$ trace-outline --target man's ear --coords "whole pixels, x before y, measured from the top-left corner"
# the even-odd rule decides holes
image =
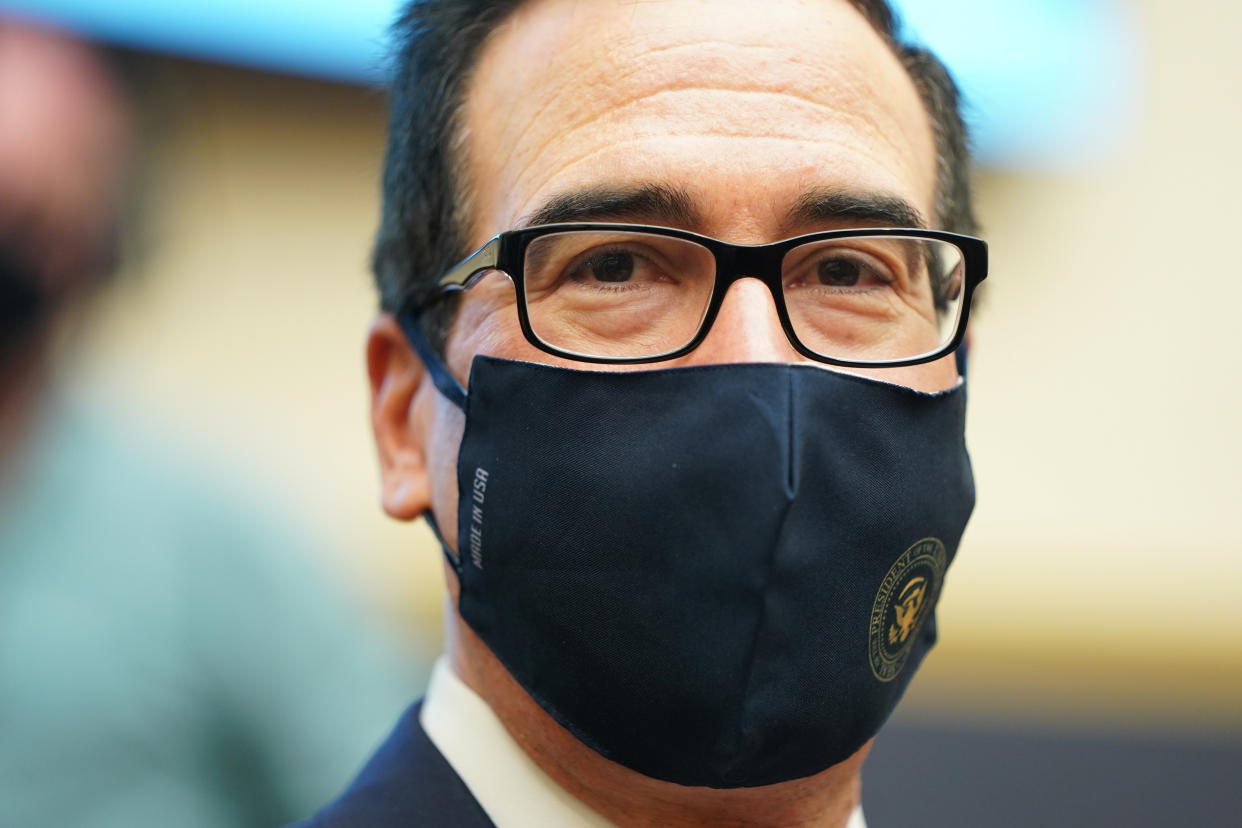
[[[371,325],[366,342],[366,359],[371,395],[371,419],[380,461],[383,509],[391,516],[401,520],[414,520],[431,507],[431,490],[427,462],[427,437],[430,431],[431,406],[416,404],[420,398],[434,392],[423,365],[411,348],[391,314],[381,313]]]

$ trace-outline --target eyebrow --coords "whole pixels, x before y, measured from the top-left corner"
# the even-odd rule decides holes
[[[553,197],[519,224],[526,227],[547,224],[584,221],[620,220],[687,228],[698,226],[699,216],[689,195],[683,190],[659,184],[646,184],[632,187],[600,187],[567,193]]]
[[[887,226],[926,229],[928,225],[920,211],[908,202],[898,197],[856,193],[837,190],[813,190],[802,195],[786,214],[786,224],[791,227],[845,220],[858,221]]]
[[[523,227],[569,222],[618,220],[686,228],[700,227],[700,217],[693,200],[685,190],[660,184],[644,184],[631,187],[598,187],[561,194],[552,198],[518,224]],[[789,228],[843,221],[859,221],[871,225],[925,229],[928,225],[921,212],[907,201],[898,197],[875,194],[850,192],[836,189],[821,189],[804,192],[787,212],[784,223]]]

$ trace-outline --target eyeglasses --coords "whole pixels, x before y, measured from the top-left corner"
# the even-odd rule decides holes
[[[421,310],[450,294],[470,289],[489,271],[501,271],[513,282],[520,327],[529,342],[548,353],[575,360],[599,363],[643,363],[672,359],[689,353],[704,340],[732,283],[747,276],[760,280],[769,288],[783,329],[795,351],[809,358],[840,366],[874,367],[910,365],[932,361],[952,351],[962,339],[973,291],[987,274],[987,245],[978,238],[922,229],[882,228],[820,232],[758,246],[736,245],[674,228],[608,223],[560,223],[501,232],[446,274]]]

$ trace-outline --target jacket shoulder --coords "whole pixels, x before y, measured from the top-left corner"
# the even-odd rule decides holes
[[[459,826],[463,828],[495,828],[494,824],[447,761],[424,732],[419,721],[420,702],[407,709],[392,732],[343,794],[312,817],[289,828],[383,828],[387,826]]]

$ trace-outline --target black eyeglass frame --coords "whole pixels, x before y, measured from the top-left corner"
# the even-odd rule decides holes
[[[416,315],[445,296],[470,289],[487,271],[496,270],[507,276],[515,288],[520,328],[528,342],[547,353],[575,361],[603,364],[640,364],[672,360],[694,351],[708,335],[731,284],[742,278],[755,278],[767,286],[773,298],[780,323],[790,344],[799,354],[819,362],[844,367],[897,367],[915,365],[938,360],[958,348],[965,333],[974,290],[987,276],[988,254],[987,243],[975,237],[941,231],[912,228],[863,228],[817,232],[762,245],[737,245],[681,229],[650,225],[596,222],[575,222],[537,225],[499,233],[441,277],[433,293],[403,312]],[[715,259],[715,285],[697,332],[687,344],[670,351],[640,357],[599,357],[563,350],[542,340],[532,329],[526,302],[524,271],[526,249],[535,240],[546,235],[575,231],[632,232],[663,236],[693,242],[707,249]],[[961,250],[965,275],[963,303],[952,338],[935,351],[905,359],[860,361],[825,356],[808,348],[798,339],[785,304],[781,268],[785,254],[791,249],[810,243],[860,237],[887,237],[927,239],[949,243]]]

